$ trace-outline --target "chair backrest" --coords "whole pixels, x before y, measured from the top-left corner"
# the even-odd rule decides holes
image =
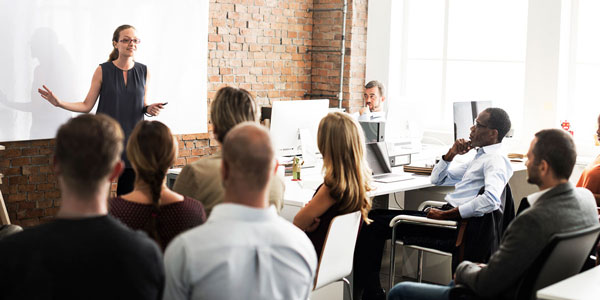
[[[316,275],[314,285],[315,290],[328,284],[334,282],[343,278],[351,273],[352,269],[354,251],[361,220],[361,211],[351,213],[337,216],[331,221],[326,237]]]
[[[23,231],[23,230],[20,226],[16,225],[9,224],[7,225],[0,225],[0,240],[9,236],[16,233]]]
[[[571,232],[556,234],[552,237],[550,244],[545,248],[525,274],[519,286],[516,299],[535,299],[535,295],[536,291],[550,285],[579,273],[586,259],[595,245],[600,231],[600,225],[594,225],[594,226]]]
[[[480,217],[473,217],[463,220],[468,224],[461,226],[460,231],[464,231],[462,243],[458,243],[459,247],[454,250],[452,260],[452,272],[454,272],[459,263],[465,260],[487,263],[492,254],[498,249],[504,231],[514,218],[514,201],[510,185],[507,183],[501,195],[501,204],[500,209],[490,212]],[[485,193],[485,187],[481,187],[479,194]]]

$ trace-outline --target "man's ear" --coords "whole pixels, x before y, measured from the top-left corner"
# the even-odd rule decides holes
[[[122,160],[119,160],[115,165],[109,176],[109,180],[112,182],[117,179],[121,175],[124,170],[124,164]]]
[[[381,96],[381,102],[384,102],[386,98],[385,96]]]
[[[497,142],[499,142],[499,134],[497,129],[494,129],[490,130],[490,138],[496,141]]]
[[[230,174],[229,173],[230,169],[228,163],[224,160],[222,160],[221,167],[221,178],[223,183],[225,183],[227,179],[228,179]]]
[[[542,159],[538,165],[539,171],[541,176],[543,177],[548,176],[549,172],[551,172],[550,167],[547,161],[546,161]]]

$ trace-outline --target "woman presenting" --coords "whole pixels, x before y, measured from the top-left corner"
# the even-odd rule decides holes
[[[134,61],[134,55],[141,40],[136,36],[136,29],[130,25],[121,25],[114,31],[112,42],[114,48],[107,62],[100,64],[94,72],[90,89],[83,102],[65,102],[61,100],[47,87],[43,84],[43,89],[37,89],[41,96],[55,106],[75,112],[89,113],[94,106],[99,96],[99,101],[96,113],[103,113],[112,117],[120,123],[125,135],[125,145],[135,125],[143,119],[144,114],[151,116],[157,116],[163,107],[163,103],[147,104],[147,82],[150,76],[145,65]],[[118,182],[117,195],[127,194],[133,190],[135,174],[123,150],[122,159],[125,163],[126,167]]]

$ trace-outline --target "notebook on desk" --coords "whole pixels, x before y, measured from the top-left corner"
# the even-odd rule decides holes
[[[373,173],[373,177],[374,181],[378,182],[387,183],[408,180],[414,178],[410,175],[406,174],[396,174],[392,172],[389,160],[389,156],[385,142],[378,142],[374,143],[368,143],[366,146],[367,154],[366,152],[367,161]]]

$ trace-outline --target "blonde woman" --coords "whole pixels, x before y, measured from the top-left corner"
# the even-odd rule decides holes
[[[354,119],[345,113],[336,112],[329,114],[321,120],[319,125],[317,143],[323,159],[324,182],[317,190],[311,201],[297,213],[293,221],[296,226],[305,231],[313,243],[319,259],[330,222],[335,216],[361,210],[364,222],[369,222],[367,216],[372,204],[366,192],[370,191],[371,172],[365,159],[365,141],[363,133]]]
[[[159,121],[141,121],[134,129],[127,144],[126,152],[136,174],[134,190],[130,193],[111,199],[109,203],[109,213],[132,229],[143,230],[158,243],[163,251],[172,239],[181,232],[204,223],[206,218],[203,206],[200,202],[172,191],[166,185],[166,174],[169,168],[175,161],[177,154],[177,145],[168,127]]]

